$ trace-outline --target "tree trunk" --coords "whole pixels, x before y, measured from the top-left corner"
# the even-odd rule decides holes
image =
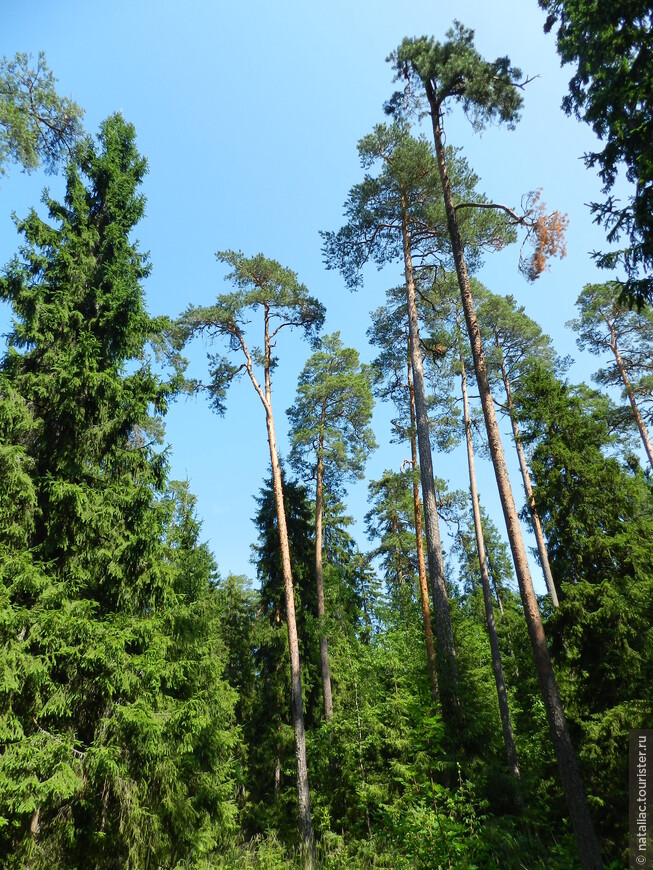
[[[502,617],[505,616],[503,604],[499,588],[495,578],[494,572],[490,555],[487,553],[486,555],[495,595],[499,608]]]
[[[433,640],[423,541],[423,535],[419,486],[414,472],[418,467],[415,410],[415,400],[410,361],[407,367],[408,386],[410,401],[410,414],[411,426],[410,430],[411,458],[413,473],[413,495],[419,582],[429,674],[432,696],[434,700],[438,698],[438,688],[437,673]]]
[[[435,147],[443,191],[448,226],[466,323],[469,335],[476,377],[482,403],[488,438],[488,442],[498,487],[540,685],[560,774],[582,866],[587,870],[596,870],[603,867],[598,840],[595,833],[553,669],[538,605],[532,583],[527,557],[506,464],[487,373],[485,358],[460,236],[446,163],[439,118],[439,109],[432,85],[428,79],[425,83],[431,110]]]
[[[515,778],[519,778],[519,768],[503,671],[494,615],[493,599],[488,570],[478,494],[476,484],[475,467],[467,386],[467,382],[459,320],[457,315],[464,425],[465,429],[472,506],[476,540],[480,569],[488,632],[490,644],[492,665],[497,691],[508,769]]]
[[[265,317],[265,393],[266,419],[281,551],[291,671],[291,686],[292,716],[295,740],[295,751],[297,767],[297,778],[299,829],[302,855],[305,870],[313,870],[315,863],[315,849],[311,816],[302,692],[301,673],[289,543],[283,495],[281,471],[278,456],[271,401],[270,364],[271,360],[268,313],[266,308]]]
[[[614,326],[610,325],[611,335],[611,339],[610,346],[615,358],[636,422],[650,464],[653,469],[653,449],[648,432],[635,398],[633,389],[627,374],[617,343]]]
[[[325,603],[323,581],[322,546],[323,494],[323,474],[324,470],[323,457],[323,444],[326,413],[326,400],[322,407],[322,414],[319,441],[316,488],[316,531],[315,554],[315,569],[317,593],[317,610],[319,630],[319,645],[325,716],[328,721],[333,718],[333,707],[328,646],[325,625]]]
[[[552,603],[556,609],[559,605],[558,596],[549,561],[547,548],[538,511],[536,505],[525,454],[521,440],[517,421],[515,417],[511,386],[507,373],[497,330],[495,328],[495,342],[500,354],[502,375],[507,401],[508,411],[510,419],[527,501],[537,545],[538,553],[545,581]]]
[[[406,213],[407,204],[404,199],[402,203],[403,211],[402,232],[409,327],[411,363],[413,374],[417,434],[427,547],[427,555],[433,600],[437,650],[438,682],[443,708],[443,715],[452,733],[456,733],[460,725],[461,707],[458,692],[458,669],[446,587],[433,472],[427,405],[420,343],[410,236]]]

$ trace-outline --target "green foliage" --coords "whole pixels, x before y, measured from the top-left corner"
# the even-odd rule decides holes
[[[386,292],[386,304],[370,313],[372,324],[367,332],[370,342],[380,350],[371,365],[376,377],[374,387],[375,392],[380,398],[391,400],[397,409],[397,416],[391,421],[395,432],[394,440],[401,442],[409,439],[411,435],[411,396],[408,378],[408,367],[410,363],[407,307],[405,301],[405,288],[399,287]],[[441,356],[447,352],[441,332],[436,334],[432,332],[427,340],[422,340],[422,353],[427,364],[426,373],[434,390],[427,397],[431,420],[431,438],[438,448],[447,451],[455,445],[460,422],[455,400],[452,396],[452,386],[451,379],[440,364]],[[431,322],[429,305],[420,306],[420,313],[425,315],[425,331],[429,329]],[[429,299],[427,288],[422,288],[421,281],[417,284],[420,300]]]
[[[385,581],[389,587],[396,590],[405,583],[412,584],[418,569],[416,548],[414,507],[412,490],[413,472],[399,473],[386,470],[380,480],[370,482],[368,500],[372,506],[365,517],[367,535],[370,540],[377,540],[378,544],[371,553],[372,558],[379,558]]]
[[[376,175],[366,174],[362,182],[352,187],[345,205],[346,224],[336,233],[326,232],[321,234],[324,241],[323,250],[327,267],[339,269],[351,290],[362,284],[361,270],[370,259],[380,267],[403,257],[402,238],[402,222],[406,220],[411,240],[411,251],[414,264],[451,265],[451,259],[437,165],[427,140],[413,138],[403,123],[378,126],[358,143],[362,168],[381,167]],[[503,215],[489,208],[472,214],[465,209],[461,214],[461,232],[469,249],[470,269],[479,264],[483,249],[502,246],[515,238]],[[447,149],[451,183],[457,201],[486,202],[486,198],[475,190],[479,179],[453,149]]]
[[[501,296],[493,293],[478,283],[475,294],[479,324],[488,338],[485,349],[488,371],[494,394],[496,386],[505,393],[505,385],[502,367],[512,389],[518,391],[522,375],[527,374],[534,361],[552,371],[556,371],[562,367],[549,338],[537,323],[527,315],[524,306],[519,306],[512,295]],[[499,408],[505,412],[506,408]]]
[[[492,62],[484,61],[474,46],[474,31],[464,27],[458,20],[446,33],[447,40],[441,44],[426,36],[418,38],[405,38],[399,47],[388,58],[395,70],[397,79],[407,79],[409,89],[418,84],[418,93],[423,83],[433,92],[438,110],[449,98],[459,103],[478,131],[494,121],[499,121],[511,127],[518,121],[522,100],[518,90],[521,71],[511,65],[507,57],[498,58]],[[396,94],[387,107],[391,110],[400,107],[405,95]],[[416,93],[412,88],[407,95],[414,100]]]
[[[185,341],[198,334],[225,339],[230,351],[240,352],[246,361],[237,366],[230,362],[230,357],[219,354],[209,355],[211,381],[206,385],[194,382],[191,386],[196,389],[205,389],[208,393],[214,410],[222,416],[225,412],[225,400],[228,387],[243,371],[247,371],[261,399],[263,395],[253,369],[258,363],[268,374],[276,367],[277,359],[271,355],[271,343],[281,329],[291,326],[302,328],[307,338],[314,343],[324,320],[324,306],[308,294],[307,288],[299,282],[295,273],[261,254],[248,258],[238,252],[226,251],[217,253],[218,260],[234,268],[226,277],[238,291],[219,295],[214,306],[190,306],[182,316],[178,325]],[[264,345],[249,348],[246,343],[247,312],[250,309],[262,311],[264,319]]]
[[[151,338],[161,342],[162,323],[146,315],[141,284],[149,267],[129,237],[145,206],[137,190],[147,166],[134,147],[135,130],[117,114],[103,123],[98,146],[86,139],[68,168],[65,204],[47,198],[50,225],[33,213],[17,224],[26,242],[0,281],[0,294],[12,306],[14,321],[0,375],[0,453],[11,483],[0,492],[0,636],[4,654],[0,690],[0,731],[4,748],[0,756],[1,856],[5,866],[144,866],[149,862],[195,861],[209,854],[232,830],[234,818],[230,759],[238,734],[231,729],[234,692],[222,681],[222,648],[216,626],[219,611],[211,581],[216,569],[206,549],[199,545],[192,498],[184,485],[166,486],[166,460],[142,436],[153,428],[149,411],[161,413],[174,386],[153,373],[145,352]]]
[[[653,425],[653,315],[650,309],[632,310],[617,300],[618,286],[613,283],[599,285],[587,284],[576,302],[581,316],[568,324],[579,333],[577,343],[580,349],[585,349],[597,356],[611,355],[610,361],[596,373],[595,379],[600,385],[619,388],[626,401],[631,394],[646,424]],[[622,415],[632,423],[632,408],[628,407]],[[619,361],[629,383],[629,390],[625,384]]]
[[[247,786],[248,800],[244,815],[245,830],[253,834],[261,834],[270,829],[280,832],[285,842],[296,843],[296,808],[297,798],[295,760],[290,703],[290,674],[285,664],[288,657],[284,588],[275,499],[272,484],[268,481],[260,494],[255,523],[259,536],[253,552],[260,589],[257,598],[257,612],[250,636],[254,683],[238,687],[250,698],[243,725],[248,753]],[[284,503],[293,571],[293,582],[302,673],[305,719],[308,727],[319,719],[321,690],[315,621],[314,545],[311,508],[305,488],[283,477]]]
[[[0,174],[6,174],[6,163],[11,162],[17,163],[30,172],[44,163],[47,171],[52,172],[60,162],[72,154],[72,150],[82,133],[81,119],[84,113],[74,102],[57,94],[55,87],[56,80],[46,64],[45,54],[40,52],[35,67],[29,54],[17,53],[13,59],[0,58]]]
[[[316,475],[317,464],[322,460],[326,485],[332,490],[337,490],[343,480],[362,478],[368,455],[377,445],[370,425],[373,405],[369,367],[361,365],[357,350],[343,346],[338,333],[322,337],[319,349],[309,359],[299,377],[296,402],[288,411],[291,428],[292,447],[290,461],[293,467],[312,480]]]
[[[573,388],[558,382],[549,372],[535,369],[523,382],[519,400],[520,416],[525,426],[524,439],[532,444],[531,462],[535,484],[535,494],[547,536],[552,568],[561,581],[561,606],[549,620],[548,631],[560,669],[561,689],[566,696],[567,712],[576,727],[588,790],[611,857],[620,859],[627,845],[627,794],[625,770],[629,728],[640,727],[651,718],[650,682],[653,671],[651,628],[653,621],[653,565],[650,542],[653,538],[653,493],[636,460],[625,465],[620,459],[615,435],[609,430],[607,400],[585,387]]]
[[[598,168],[607,199],[591,206],[597,222],[606,228],[608,243],[618,243],[624,236],[628,246],[595,255],[600,266],[612,269],[622,265],[627,277],[619,286],[625,304],[641,306],[653,300],[653,194],[653,87],[651,42],[653,19],[650,3],[645,0],[622,0],[617,4],[588,0],[539,0],[539,5],[548,13],[545,28],[547,32],[557,26],[557,47],[563,64],[572,63],[576,67],[562,105],[566,112],[586,121],[604,144],[603,149],[585,154],[585,166]],[[623,166],[634,189],[624,205],[611,192]]]

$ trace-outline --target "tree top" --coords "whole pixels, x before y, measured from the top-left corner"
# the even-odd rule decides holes
[[[438,112],[449,97],[461,103],[465,113],[476,129],[481,129],[493,122],[506,123],[511,129],[519,119],[523,100],[519,90],[524,85],[520,81],[522,73],[518,68],[512,66],[508,57],[500,57],[492,62],[485,61],[474,46],[474,31],[455,20],[442,43],[430,37],[406,38],[388,58],[396,70],[396,79],[406,79],[408,88],[404,94],[395,94],[385,109],[391,114],[395,114],[407,97],[415,98],[409,92],[412,79],[417,79],[433,94]]]

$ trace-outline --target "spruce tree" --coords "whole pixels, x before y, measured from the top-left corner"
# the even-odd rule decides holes
[[[562,579],[560,607],[550,619],[549,635],[569,713],[579,736],[581,759],[585,761],[588,789],[600,811],[600,826],[610,859],[622,861],[627,852],[627,729],[646,726],[653,713],[649,688],[653,665],[651,640],[653,620],[653,493],[636,457],[622,447],[610,423],[612,415],[609,400],[590,388],[560,382],[546,367],[535,367],[524,380],[516,400],[524,441],[530,454],[535,494],[549,544],[549,553],[554,574]]]
[[[0,719],[4,750],[0,756],[1,856],[5,866],[142,866],[205,858],[233,829],[234,808],[230,783],[233,693],[221,680],[223,654],[215,628],[218,612],[212,589],[213,561],[199,544],[188,493],[183,508],[166,482],[166,459],[146,435],[158,429],[149,412],[162,413],[176,384],[163,381],[149,365],[147,347],[163,343],[162,323],[147,316],[142,285],[149,265],[130,237],[145,208],[139,187],[147,165],[136,149],[134,128],[116,114],[102,124],[98,144],[85,139],[68,168],[65,202],[45,197],[50,223],[33,212],[17,223],[25,243],[0,280],[0,294],[12,307],[13,325],[0,369],[0,457],[10,477],[0,493],[0,566],[1,636],[5,654]]]

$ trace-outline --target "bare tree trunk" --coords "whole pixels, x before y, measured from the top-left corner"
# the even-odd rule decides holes
[[[319,629],[319,645],[325,716],[328,721],[333,718],[333,709],[328,644],[324,622],[326,614],[323,581],[322,543],[323,501],[323,474],[324,470],[323,457],[323,444],[326,413],[326,400],[322,407],[321,427],[319,437],[319,441],[316,488],[316,531],[315,554],[315,569],[317,593],[317,610]]]
[[[475,466],[467,388],[467,381],[459,319],[457,315],[462,394],[463,402],[463,413],[467,450],[471,497],[477,549],[479,561],[487,625],[490,644],[492,665],[497,691],[508,769],[515,778],[519,778],[519,768],[503,671],[494,615],[493,599],[488,570],[475,472]]]
[[[491,558],[489,554],[486,553],[489,570],[491,573],[491,577],[495,595],[499,608],[502,618],[505,616],[504,608],[499,588],[495,578]]]
[[[398,520],[396,514],[392,519],[392,529],[395,539],[394,553],[395,555],[395,567],[397,583],[398,587],[402,587],[404,582],[403,572],[401,566],[401,558],[400,549],[398,543]]]
[[[443,190],[449,232],[467,328],[469,335],[476,377],[484,414],[490,451],[501,501],[541,690],[565,796],[582,866],[587,870],[596,870],[603,867],[599,843],[595,833],[555,677],[529,569],[527,557],[506,464],[488,378],[486,363],[458,226],[443,145],[437,101],[431,84],[428,79],[425,83],[431,110],[435,148]]]
[[[500,354],[502,377],[506,394],[508,411],[510,419],[527,501],[537,545],[538,553],[545,581],[552,603],[556,609],[559,605],[558,596],[549,561],[547,548],[538,511],[536,505],[530,476],[515,414],[511,387],[505,366],[502,350],[497,330],[495,328],[495,342]]]
[[[438,698],[438,688],[437,673],[431,623],[430,609],[423,541],[423,535],[419,486],[414,473],[418,466],[416,430],[415,398],[410,361],[407,367],[408,386],[410,401],[410,414],[411,426],[410,430],[411,458],[413,473],[413,494],[417,556],[420,594],[423,618],[429,675],[431,686],[431,692],[434,700]]]
[[[278,456],[271,401],[270,364],[271,360],[268,313],[266,307],[265,316],[265,351],[266,355],[265,380],[266,419],[281,551],[291,671],[291,693],[297,777],[299,828],[302,854],[305,870],[313,870],[315,863],[315,848],[311,816],[309,784],[306,755],[306,745],[302,695],[301,672],[289,543],[283,495],[281,471]]]
[[[402,203],[403,211],[402,232],[409,327],[411,363],[413,374],[417,434],[427,547],[427,555],[433,600],[437,650],[438,682],[445,720],[454,734],[460,726],[461,708],[458,691],[458,669],[444,571],[430,441],[426,394],[420,345],[410,234],[406,216],[407,204],[404,199]]]
[[[611,338],[610,346],[615,358],[636,422],[650,464],[653,469],[653,447],[645,424],[635,398],[633,389],[627,374],[617,343],[614,325],[610,324]]]

